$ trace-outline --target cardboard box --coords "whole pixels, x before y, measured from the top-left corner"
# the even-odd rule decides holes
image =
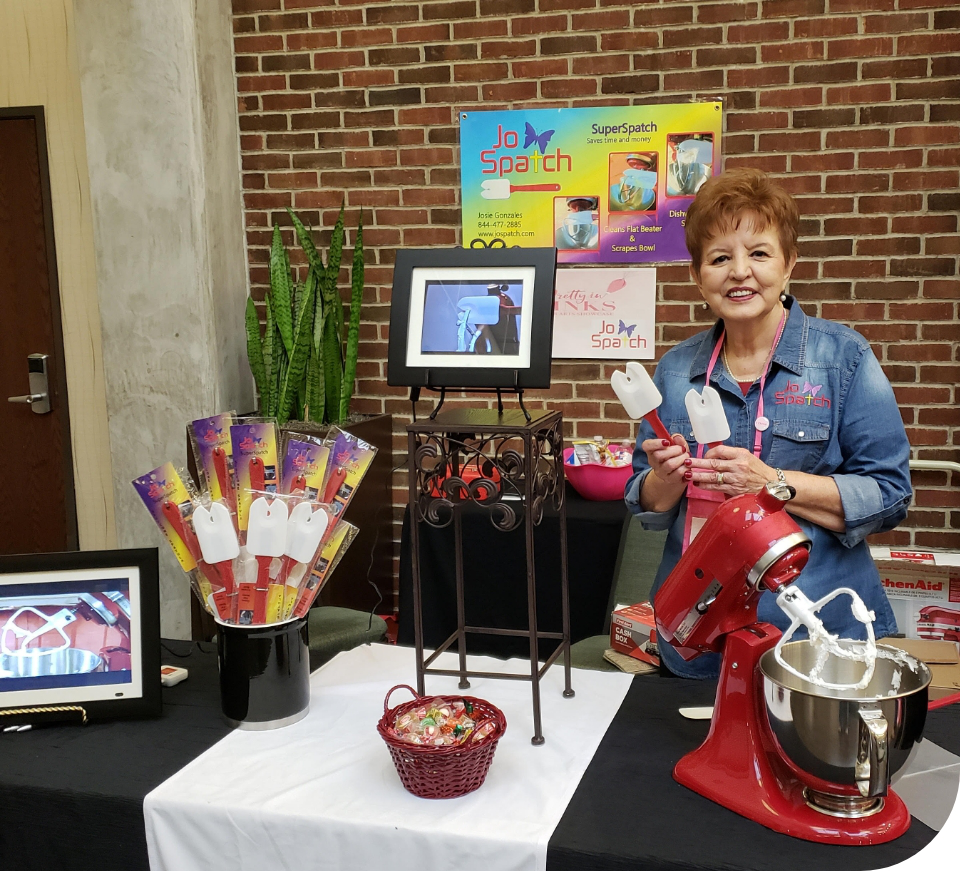
[[[656,633],[653,607],[648,601],[613,610],[611,617],[611,631],[610,642],[613,650],[654,666],[659,666],[659,658],[656,648]]]
[[[945,641],[918,640],[897,638],[883,638],[878,643],[899,648],[926,663],[930,669],[932,677],[928,692],[928,699],[934,700],[960,692],[960,654],[956,643]]]
[[[960,642],[960,553],[948,551],[913,551],[876,547],[871,547],[871,553],[878,568],[883,585],[896,617],[899,631],[911,639],[934,640]]]

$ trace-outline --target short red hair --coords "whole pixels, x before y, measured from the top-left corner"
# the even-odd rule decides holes
[[[772,227],[777,234],[785,261],[789,263],[796,254],[799,223],[799,210],[792,196],[762,171],[744,168],[730,170],[709,179],[702,186],[688,209],[685,224],[685,239],[695,273],[699,276],[704,248],[709,240],[721,232],[738,227],[745,215],[753,213],[761,220],[755,229],[762,231]]]

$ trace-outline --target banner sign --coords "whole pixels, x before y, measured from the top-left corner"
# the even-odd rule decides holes
[[[501,238],[508,246],[557,247],[559,263],[663,263],[689,260],[682,228],[687,209],[699,187],[720,167],[721,102],[637,106],[460,112],[460,126],[463,245],[479,240],[488,243]]]
[[[554,308],[553,353],[554,358],[655,359],[655,337],[656,269],[648,267],[559,269],[556,273],[556,288]]]

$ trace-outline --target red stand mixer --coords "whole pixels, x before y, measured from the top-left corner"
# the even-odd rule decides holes
[[[880,652],[867,682],[863,655],[854,661],[826,655],[808,640],[790,641],[775,651],[782,632],[771,624],[757,621],[757,603],[765,590],[774,593],[787,614],[804,613],[808,618],[828,600],[812,603],[792,584],[807,563],[810,540],[784,509],[794,491],[784,484],[772,483],[758,493],[728,498],[708,519],[654,598],[659,644],[671,644],[687,661],[707,652],[721,652],[723,659],[710,731],[702,746],[680,759],[673,776],[681,784],[739,814],[776,831],[811,841],[852,845],[873,844],[892,840],[908,830],[911,817],[902,800],[889,789],[890,777],[905,764],[924,728],[930,673],[922,663],[905,655]],[[821,678],[819,685],[800,676],[813,673]],[[815,633],[819,620],[801,619]],[[791,608],[798,598],[804,603],[796,613]]]

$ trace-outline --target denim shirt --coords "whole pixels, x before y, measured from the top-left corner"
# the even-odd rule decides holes
[[[792,517],[813,541],[809,561],[796,583],[813,602],[840,586],[853,588],[875,614],[874,631],[877,638],[896,633],[896,622],[865,540],[868,535],[890,530],[905,518],[912,496],[909,468],[909,444],[893,391],[867,341],[853,330],[832,322],[806,316],[792,297],[787,298],[788,319],[774,354],[763,395],[764,413],[771,425],[762,435],[761,459],[771,467],[833,477],[839,490],[845,519],[845,531],[836,533],[798,517]],[[653,379],[664,399],[658,412],[668,431],[684,435],[694,456],[698,451],[683,398],[691,387],[702,390],[710,357],[724,326],[720,320],[711,330],[695,335],[664,354]],[[686,510],[686,495],[668,512],[643,511],[639,503],[640,488],[650,468],[639,443],[655,436],[648,422],[641,421],[633,461],[634,472],[625,488],[625,503],[647,529],[669,529],[663,557],[651,592],[651,599],[680,558]],[[732,434],[726,443],[753,451],[760,383],[754,383],[746,395],[718,362],[711,373],[711,384],[719,393]],[[864,628],[852,615],[849,596],[840,596],[819,612],[827,629],[843,637],[865,638]],[[719,656],[710,653],[686,663],[669,644],[660,644],[662,660],[673,672],[685,677],[713,677],[719,669]],[[758,618],[785,630],[790,623],[769,592],[759,600]]]

